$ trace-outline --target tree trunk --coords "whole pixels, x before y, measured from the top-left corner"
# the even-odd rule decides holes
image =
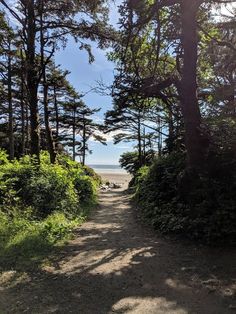
[[[47,142],[48,149],[50,157],[50,161],[53,165],[56,161],[56,156],[55,145],[53,139],[53,137],[49,122],[49,118],[48,101],[48,86],[46,81],[44,81],[44,88],[43,86],[44,92],[44,101],[43,99],[44,105],[44,117],[45,127]]]
[[[143,160],[142,155],[142,143],[141,128],[140,113],[140,112],[139,110],[138,117],[138,127],[137,125],[138,130],[137,134],[138,146],[138,154],[139,166],[142,167],[143,162],[142,158]]]
[[[21,155],[24,156],[25,154],[25,123],[25,112],[24,95],[24,87],[22,83],[21,84],[21,98],[20,102],[21,106]]]
[[[29,142],[30,137],[30,133],[29,116],[29,107],[28,103],[26,103],[25,114],[26,112],[25,119],[26,117],[25,126],[26,137],[25,146],[25,153],[29,153],[30,149],[30,140]]]
[[[45,127],[47,143],[48,150],[50,157],[50,162],[54,164],[56,161],[56,155],[55,146],[52,133],[50,126],[49,118],[48,97],[48,87],[46,73],[46,67],[45,62],[44,51],[45,41],[43,31],[43,12],[44,2],[45,1],[41,0],[40,25],[41,29],[40,30],[40,35],[41,55],[41,68],[42,72],[43,92],[44,118]]]
[[[172,104],[169,104],[168,113],[168,130],[169,134],[168,135],[168,149],[169,153],[173,152],[174,148],[174,123],[173,119]]]
[[[86,123],[84,123],[83,126],[83,144],[82,159],[82,163],[83,167],[85,165],[86,153]]]
[[[21,60],[21,92],[20,90],[21,96],[19,97],[21,97],[20,101],[21,107],[21,155],[24,156],[25,154],[25,148],[26,144],[25,135],[25,109],[24,84],[24,67],[23,58],[23,54],[22,50],[20,50]]]
[[[181,5],[182,13],[182,42],[184,53],[184,62],[182,71],[181,92],[181,105],[185,128],[185,142],[187,154],[187,160],[188,168],[198,170],[204,166],[206,148],[203,144],[201,132],[201,118],[197,95],[197,54],[198,50],[197,27],[197,13],[199,8],[200,2],[199,0],[188,1],[190,0],[184,0]]]
[[[8,110],[9,120],[8,124],[9,142],[9,156],[10,160],[13,160],[14,158],[14,131],[13,126],[14,128],[13,119],[13,113],[12,94],[12,58],[10,54],[11,54],[11,45],[9,42],[8,59],[8,81]]]
[[[159,132],[158,141],[158,156],[161,156],[162,154],[162,133],[161,135],[162,130],[161,119],[159,115],[158,120],[158,128]]]
[[[56,128],[56,140],[58,144],[59,132],[59,119],[58,104],[56,90],[56,86],[54,86],[54,91],[53,89],[54,95],[54,108],[55,112]]]
[[[143,133],[143,157],[142,166],[146,164],[146,130],[144,126]]]
[[[72,143],[73,147],[73,161],[75,161],[76,157],[76,105],[74,102],[73,118],[73,145]]]
[[[40,161],[40,127],[39,122],[38,99],[38,76],[36,66],[35,44],[36,36],[36,31],[34,5],[34,0],[26,0],[27,18],[27,35],[26,33],[27,39],[26,62],[27,82],[28,99],[29,103],[30,115],[30,122],[31,130],[30,147],[31,155],[36,157],[39,163]]]

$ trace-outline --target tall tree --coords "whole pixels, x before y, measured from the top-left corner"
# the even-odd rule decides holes
[[[185,146],[187,154],[187,168],[198,172],[204,170],[208,152],[209,140],[204,128],[199,103],[199,86],[197,66],[198,66],[199,32],[199,17],[204,21],[209,17],[203,12],[211,9],[208,1],[198,0],[188,1],[168,0],[149,2],[141,1],[137,2],[127,0],[121,7],[121,23],[120,42],[115,46],[114,59],[119,59],[118,68],[119,73],[114,84],[115,98],[118,94],[125,104],[130,96],[135,94],[144,98],[159,98],[169,109],[169,135],[173,133],[173,103],[179,103],[184,124],[184,130]],[[167,70],[162,71],[164,63],[168,63]],[[222,1],[212,1],[212,3],[217,3]]]
[[[1,48],[2,60],[1,64],[2,70],[3,80],[6,84],[8,109],[7,108],[8,116],[8,130],[9,150],[9,154],[10,160],[14,159],[14,123],[13,110],[14,112],[13,105],[13,64],[15,61],[15,49],[16,51],[15,44],[16,36],[11,28],[7,22],[4,15],[2,14],[0,15],[1,23],[1,30],[0,39],[1,43],[0,44]]]
[[[106,45],[107,41],[111,39],[111,33],[106,29],[107,24],[108,12],[105,1],[87,2],[89,1],[49,1],[37,0],[17,1],[16,9],[11,7],[10,1],[1,0],[0,2],[7,11],[17,20],[20,33],[24,44],[26,68],[26,78],[28,98],[30,111],[31,131],[31,154],[36,156],[39,161],[40,143],[40,127],[39,120],[38,95],[38,89],[43,73],[43,69],[51,54],[45,58],[41,58],[44,62],[38,62],[37,56],[41,51],[41,56],[43,50],[41,46],[46,46],[45,37],[42,41],[42,37],[47,31],[47,45],[51,45],[53,42],[61,40],[65,45],[66,41],[66,35],[71,34],[80,44],[80,49],[86,49],[89,53],[90,61],[93,61],[90,46],[82,40],[84,39],[98,40],[100,47]],[[47,125],[48,141],[52,151],[51,137],[49,135],[50,131]],[[47,121],[47,112],[45,117]]]

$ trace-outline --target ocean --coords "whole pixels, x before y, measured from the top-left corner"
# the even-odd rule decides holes
[[[109,165],[93,164],[87,165],[95,170],[95,172],[99,173],[120,174],[127,174],[127,172],[118,165]]]

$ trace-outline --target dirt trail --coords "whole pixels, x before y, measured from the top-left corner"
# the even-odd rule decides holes
[[[0,313],[64,313],[99,314],[115,313],[160,314],[164,313],[175,314],[195,313],[200,314],[214,314],[235,313],[235,300],[236,277],[235,264],[236,258],[235,251],[228,252],[215,249],[198,248],[192,245],[180,244],[176,241],[172,241],[160,238],[138,223],[134,215],[129,202],[129,196],[122,190],[114,191],[102,192],[100,198],[100,207],[95,211],[90,219],[77,231],[76,238],[66,246],[60,256],[55,257],[53,264],[47,267],[40,272],[28,273],[24,280],[0,290]]]

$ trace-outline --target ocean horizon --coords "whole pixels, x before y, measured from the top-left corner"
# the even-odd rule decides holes
[[[121,168],[120,165],[98,164],[89,164],[88,166],[92,168],[95,172],[100,173],[112,173],[123,174],[127,174],[127,171]]]

